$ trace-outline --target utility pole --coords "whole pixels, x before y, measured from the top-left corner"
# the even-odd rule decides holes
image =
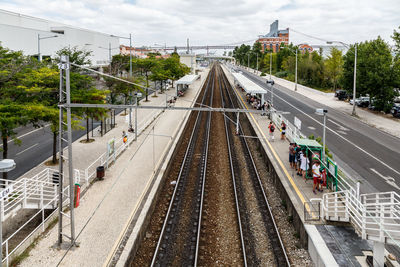
[[[298,61],[297,63],[298,59],[298,47],[296,47],[296,55],[295,70],[295,91],[297,91],[297,69]]]
[[[249,58],[250,52],[248,52],[248,69],[249,67]]]
[[[354,47],[355,51],[354,66],[354,72],[353,89],[353,106],[352,115],[355,116],[356,114],[355,106],[356,106],[355,100],[356,98],[356,73],[357,57],[357,42]]]

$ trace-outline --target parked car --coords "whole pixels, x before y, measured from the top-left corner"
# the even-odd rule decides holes
[[[395,117],[396,117],[400,118],[400,103],[394,103],[394,104],[391,110],[391,114]]]
[[[344,100],[348,98],[348,94],[346,90],[337,90],[335,93],[335,97],[339,98],[337,99],[340,100]]]
[[[370,102],[370,97],[366,96],[367,97],[360,97],[355,99],[355,104],[360,107],[368,107]],[[349,102],[352,106],[353,104],[353,99],[352,98]]]

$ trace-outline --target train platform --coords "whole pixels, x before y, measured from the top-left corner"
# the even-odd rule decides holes
[[[128,256],[117,254],[123,252],[123,246],[131,241],[124,239],[125,234],[134,232],[139,223],[143,220],[142,216],[142,210],[148,208],[144,205],[153,187],[157,187],[178,140],[191,111],[185,110],[168,110],[161,113],[149,123],[147,127],[138,137],[106,172],[104,180],[94,182],[86,193],[82,196],[79,207],[75,209],[75,224],[78,247],[59,249],[56,244],[58,231],[58,227],[54,227],[38,240],[36,244],[29,252],[29,256],[20,263],[21,266],[106,266],[111,263],[116,264],[119,258]],[[177,99],[173,105],[184,107],[192,107],[201,87],[207,76],[209,70],[207,69],[200,73],[201,78],[193,82],[185,92],[184,96]],[[127,127],[125,117],[117,116],[117,127],[101,138],[97,138],[96,142],[105,144],[113,135],[120,136]],[[78,141],[74,145],[74,161],[80,165],[79,161],[85,162],[85,157],[90,157],[91,150],[75,149],[82,145]],[[164,105],[166,101],[165,93],[154,97],[149,97],[150,102],[141,103],[141,105]],[[146,109],[139,109],[138,114],[139,125],[147,118],[148,113],[153,111]],[[171,96],[175,95],[174,90],[170,89],[165,92]],[[98,149],[104,150],[106,146],[99,146]],[[67,233],[70,225],[65,225]]]
[[[275,125],[274,140],[270,139],[268,126],[271,120],[266,116],[259,114],[250,113],[247,115],[253,126],[255,132],[266,152],[269,159],[275,167],[276,174],[280,180],[282,191],[287,193],[280,192],[281,197],[286,194],[296,211],[295,213],[288,208],[289,213],[298,215],[298,221],[294,215],[294,224],[298,224],[298,229],[302,229],[309,238],[302,238],[307,240],[309,253],[313,261],[316,266],[367,266],[366,259],[368,255],[372,255],[373,247],[373,242],[364,240],[356,233],[351,225],[325,225],[322,220],[306,220],[305,210],[309,209],[307,205],[313,199],[318,198],[322,198],[322,194],[330,191],[326,189],[322,192],[313,193],[313,180],[304,181],[302,177],[297,175],[295,169],[291,168],[289,161],[289,149],[290,143],[286,138],[281,139],[280,125]],[[254,109],[246,101],[246,93],[240,90],[235,89],[242,105],[248,109]],[[231,84],[234,85],[234,78],[227,68],[223,67]],[[302,234],[300,230],[300,239]]]

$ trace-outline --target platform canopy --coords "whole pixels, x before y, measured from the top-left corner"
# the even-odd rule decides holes
[[[199,75],[186,75],[177,81],[176,82],[177,85],[181,84],[184,85],[189,85],[191,84],[199,78]]]
[[[232,73],[233,77],[234,75],[235,81],[247,92],[245,93],[249,93],[253,95],[256,94],[266,94],[267,92],[267,91],[240,73]]]

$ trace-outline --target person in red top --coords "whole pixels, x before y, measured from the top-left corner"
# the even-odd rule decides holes
[[[269,132],[270,140],[273,141],[274,139],[274,134],[275,126],[274,126],[272,121],[271,121],[268,127],[269,128]]]

